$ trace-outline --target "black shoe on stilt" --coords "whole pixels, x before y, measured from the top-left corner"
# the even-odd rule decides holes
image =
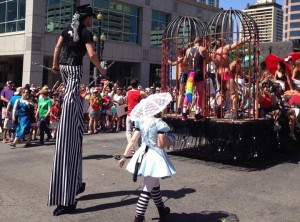
[[[159,213],[159,222],[166,222],[167,220],[166,221],[166,216],[170,214],[170,208],[168,207],[162,206],[157,208]]]
[[[84,192],[85,190],[86,183],[82,183],[82,184],[78,190],[77,189],[76,195],[77,195]]]
[[[135,216],[134,222],[144,222],[145,220],[145,218],[141,216]]]
[[[73,214],[71,213],[75,212],[77,203],[77,200],[74,205],[65,206],[61,205],[58,205],[56,209],[53,212],[53,216],[59,216],[65,214]]]

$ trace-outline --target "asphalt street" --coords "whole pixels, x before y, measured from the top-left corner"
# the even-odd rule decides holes
[[[83,157],[83,179],[87,184],[85,192],[79,195],[76,213],[70,215],[52,216],[53,207],[47,207],[47,198],[54,151],[54,141],[50,141],[43,146],[35,146],[28,148],[22,148],[20,144],[17,149],[12,149],[6,144],[0,144],[0,221],[78,221],[125,222],[133,221],[135,213],[135,207],[142,182],[140,177],[135,184],[132,180],[132,176],[124,169],[119,168],[113,155],[122,154],[127,143],[124,131],[117,133],[103,133],[84,136]],[[167,219],[172,222],[215,222],[219,221],[238,222],[295,222],[300,220],[300,155],[298,151],[288,157],[257,169],[229,165],[185,157],[168,153],[178,172],[171,178],[160,181],[164,204],[171,208],[171,213]],[[158,213],[152,200],[150,202],[146,215],[146,221],[158,221]]]

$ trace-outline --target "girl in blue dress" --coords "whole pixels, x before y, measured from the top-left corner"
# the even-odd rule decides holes
[[[125,150],[124,155],[119,162],[119,166],[122,167],[126,161],[126,157],[141,135],[142,141],[142,145],[133,156],[126,168],[131,173],[133,173],[133,180],[136,181],[136,176],[144,176],[144,181],[141,193],[136,208],[135,222],[140,222],[144,221],[144,217],[150,198],[152,198],[158,210],[160,218],[160,222],[166,221],[166,215],[170,213],[170,209],[164,206],[160,191],[160,178],[166,178],[171,176],[176,173],[175,168],[169,159],[165,150],[163,149],[172,145],[173,140],[165,134],[171,129],[157,114],[157,116],[135,122],[136,129],[135,129],[134,133]]]
[[[17,117],[17,124],[14,141],[10,144],[14,149],[20,138],[26,136],[27,141],[23,147],[27,147],[31,146],[31,140],[30,135],[31,125],[30,120],[28,114],[28,110],[29,108],[32,104],[28,101],[29,97],[29,90],[27,89],[23,89],[22,91],[22,95],[21,99],[16,100],[13,110],[13,121],[15,121]]]

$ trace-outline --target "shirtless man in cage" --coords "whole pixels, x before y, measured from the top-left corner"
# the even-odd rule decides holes
[[[177,61],[171,62],[173,61],[168,60],[168,64],[173,66],[177,65],[178,69],[178,73],[180,73],[179,84],[179,94],[177,104],[177,113],[180,114],[182,109],[183,102],[186,84],[188,77],[188,65],[184,64],[183,63],[184,57],[186,53],[186,48],[181,48],[183,49],[178,50],[178,54]]]
[[[219,39],[215,41],[212,43],[215,48],[215,50],[210,54],[211,60],[215,63],[217,70],[217,77],[220,87],[221,101],[219,105],[218,103],[218,112],[217,117],[221,119],[221,110],[224,99],[224,96],[226,92],[226,82],[230,81],[229,82],[229,89],[231,96],[231,100],[232,118],[237,120],[238,116],[238,97],[237,93],[235,89],[235,73],[231,72],[230,68],[230,64],[229,55],[230,51],[245,43],[250,41],[250,37],[242,39],[241,39],[236,42],[237,43],[229,44],[225,45],[225,39]]]

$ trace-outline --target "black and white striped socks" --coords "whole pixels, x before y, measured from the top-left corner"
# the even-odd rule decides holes
[[[149,196],[152,195],[148,192],[144,191],[142,191],[138,200],[136,208],[136,216],[140,217],[144,217],[149,201],[151,197]]]
[[[157,208],[164,206],[163,202],[162,201],[162,197],[160,191],[160,186],[156,187],[154,187],[151,192],[151,196]]]

